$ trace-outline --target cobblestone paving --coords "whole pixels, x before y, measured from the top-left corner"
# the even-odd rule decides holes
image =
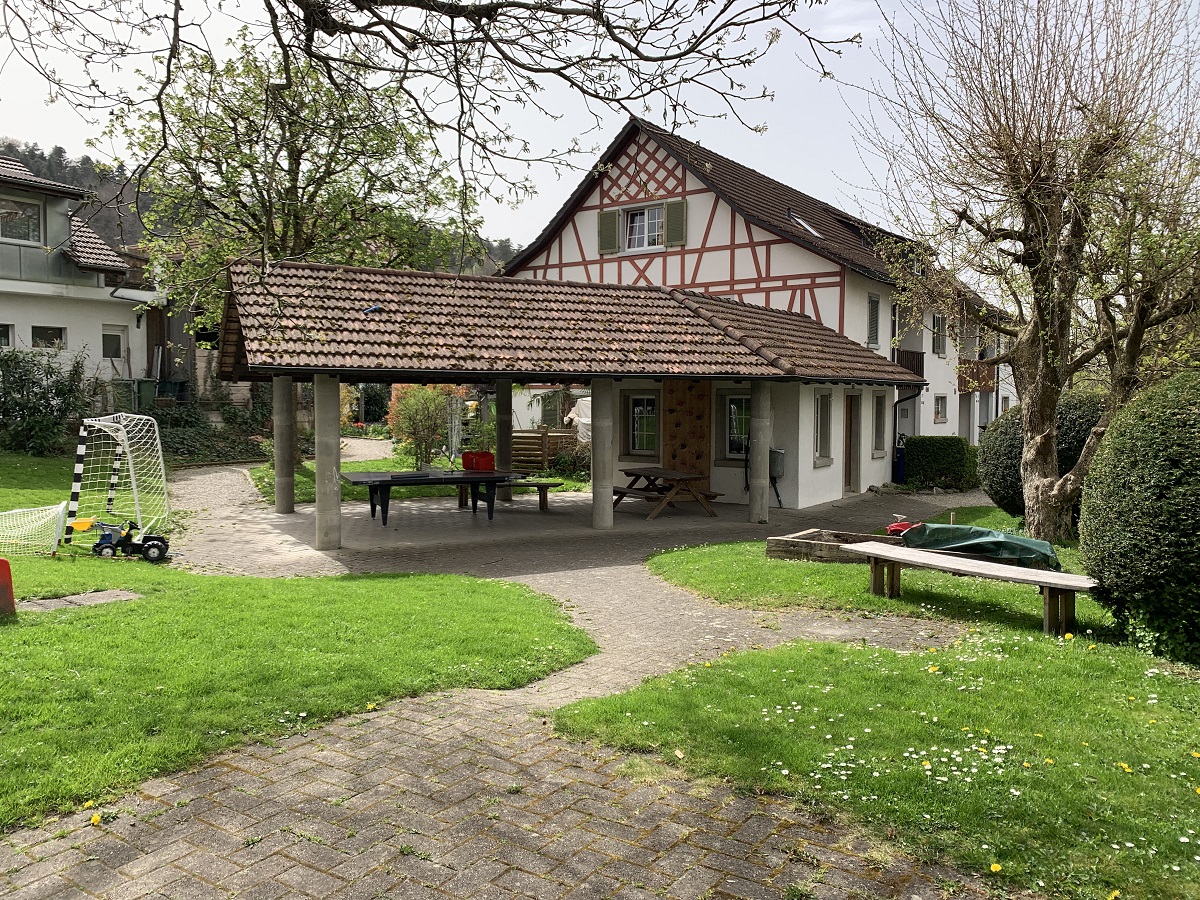
[[[241,468],[225,467],[194,474],[176,485],[176,504],[198,511],[181,543],[183,560],[206,569],[264,574],[405,570],[467,571],[517,580],[557,597],[602,648],[590,659],[518,691],[458,691],[398,701],[282,741],[226,753],[190,772],[146,783],[138,792],[101,809],[102,824],[90,826],[91,809],[35,829],[10,832],[0,844],[0,890],[10,897],[159,897],[640,898],[937,898],[952,880],[962,896],[984,896],[979,880],[917,864],[834,824],[815,819],[776,799],[738,796],[725,786],[691,783],[678,773],[620,754],[559,739],[541,713],[576,699],[621,691],[652,675],[735,648],[774,645],[795,637],[869,642],[901,649],[943,643],[958,632],[944,623],[785,612],[767,614],[712,605],[651,576],[639,561],[655,546],[780,534],[815,525],[857,528],[896,512],[925,516],[942,503],[974,503],[968,498],[866,498],[800,514],[776,515],[772,528],[736,523],[736,508],[723,507],[721,523],[688,513],[660,518],[653,530],[631,513],[607,536],[575,527],[586,498],[552,497],[552,515],[516,503],[497,512],[498,529],[439,500],[401,505],[419,513],[420,529],[402,515],[385,530],[348,506],[347,550],[319,555],[303,539],[311,530],[311,512],[280,520],[255,501]]]

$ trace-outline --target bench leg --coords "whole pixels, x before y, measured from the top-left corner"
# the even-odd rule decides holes
[[[458,508],[465,509],[468,504],[468,485],[464,484],[460,484],[457,486],[458,498]]]
[[[1076,627],[1075,610],[1075,592],[1070,590],[1061,590],[1059,602],[1060,620],[1063,629],[1063,633],[1074,632]]]
[[[1057,589],[1045,585],[1042,589],[1044,604],[1043,630],[1045,634],[1061,636],[1075,629],[1075,592],[1070,590]]]
[[[886,596],[885,581],[886,562],[877,558],[869,557],[868,560],[870,568],[870,583],[869,590],[871,594],[879,596]]]
[[[548,511],[548,499],[549,487],[538,487],[539,505],[539,511]]]
[[[901,564],[897,562],[887,562],[887,592],[886,596],[890,598],[899,598],[901,595],[900,580]]]

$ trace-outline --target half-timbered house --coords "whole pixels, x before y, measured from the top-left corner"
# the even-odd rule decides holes
[[[866,366],[819,384],[776,385],[772,393],[772,445],[784,451],[784,505],[802,508],[889,481],[896,434],[960,434],[972,443],[999,407],[994,370],[974,370],[960,378],[957,353],[945,318],[926,313],[922,325],[904,329],[892,299],[893,283],[880,250],[882,240],[903,240],[847,213],[643,120],[631,119],[539,236],[507,265],[512,277],[670,287],[699,291],[794,313],[827,331],[831,343],[846,337],[925,379],[924,389],[898,388],[876,378]],[[744,495],[749,388],[735,383],[702,386],[667,380],[660,382],[623,382],[619,387],[618,464],[652,458],[663,466],[708,468],[712,489],[735,501]],[[684,460],[670,434],[685,420],[693,423],[685,438],[689,446],[705,445],[703,458]]]

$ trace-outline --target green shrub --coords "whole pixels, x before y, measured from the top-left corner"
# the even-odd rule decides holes
[[[39,456],[51,455],[63,449],[68,437],[68,422],[77,428],[79,420],[86,414],[90,400],[84,374],[84,356],[76,355],[64,364],[63,355],[55,351],[10,349],[0,350],[0,450]]]
[[[1200,662],[1200,371],[1183,374],[1136,397],[1114,417],[1094,460],[1083,490],[1080,545],[1086,570],[1098,583],[1094,598],[1111,610],[1118,624],[1132,641],[1143,648],[1196,664]]]
[[[1013,516],[1023,517],[1025,513],[1023,487],[1020,470],[1024,442],[1020,408],[1014,406],[987,426],[980,439],[977,470],[979,482],[992,501],[1003,511]],[[1060,398],[1057,413],[1057,435],[1056,440],[1060,476],[1074,467],[1091,430],[1099,420],[1103,410],[1103,396],[1095,391],[1066,391]]]
[[[905,459],[906,483],[916,487],[938,487],[948,489],[963,489],[971,484],[974,476],[969,467],[970,447],[966,440],[958,436],[909,436],[905,442]]]

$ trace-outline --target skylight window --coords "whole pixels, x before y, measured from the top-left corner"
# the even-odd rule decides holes
[[[795,212],[789,209],[787,214],[790,221],[804,228],[814,236],[822,239],[822,235],[811,225]]]

